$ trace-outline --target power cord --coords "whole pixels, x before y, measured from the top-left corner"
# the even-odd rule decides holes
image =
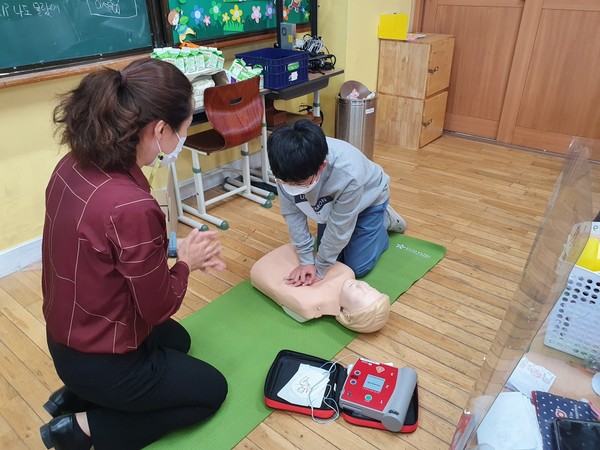
[[[297,110],[301,113],[306,112],[308,117],[309,116],[314,117],[313,114],[313,106],[303,103],[302,102],[299,106],[299,110]],[[325,119],[324,118],[324,114],[322,110],[320,110],[320,116],[319,116],[321,119],[320,123],[317,124],[322,127],[322,125]]]
[[[309,58],[308,65],[309,71],[318,73],[322,73],[326,70],[331,70],[335,68],[336,60],[335,55],[331,54],[325,54],[323,53],[316,56]]]
[[[328,49],[324,44],[320,36],[316,37],[308,35],[303,36],[303,42],[301,50],[309,53],[309,58],[308,65],[309,71],[320,73],[325,70],[330,70],[335,69],[336,59],[335,55],[331,54]]]
[[[309,405],[311,410],[311,416],[313,421],[320,424],[326,424],[334,421],[340,416],[340,409],[336,400],[329,396],[333,388],[329,383],[331,374],[333,373],[336,368],[338,363],[349,357],[354,357],[357,361],[361,357],[355,354],[349,354],[334,361],[329,361],[321,365],[320,368],[327,370],[327,374],[322,377],[319,381],[312,386],[308,394]],[[312,391],[324,381],[327,383],[327,389],[322,400],[322,404],[326,406],[334,412],[334,415],[328,419],[321,419],[314,416],[314,408],[311,396]],[[338,391],[344,387],[337,386]],[[325,367],[329,365],[329,369]]]
[[[324,45],[322,41],[320,36],[318,37],[314,37],[308,34],[303,37],[303,43],[302,50],[307,52],[311,54],[311,56],[315,56],[322,52]]]

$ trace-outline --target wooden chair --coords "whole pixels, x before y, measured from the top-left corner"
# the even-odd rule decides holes
[[[170,166],[175,188],[175,194],[179,221],[205,231],[208,227],[184,215],[185,212],[216,225],[224,230],[229,227],[228,222],[206,213],[206,207],[234,195],[240,195],[258,203],[267,208],[271,207],[274,194],[251,185],[250,164],[248,142],[262,135],[264,108],[259,89],[259,78],[255,77],[244,81],[207,88],[204,92],[204,106],[207,119],[213,128],[187,137],[184,148],[191,151],[196,204],[195,208],[182,202],[174,163]],[[224,187],[226,192],[208,200],[205,200],[201,169],[198,154],[207,155],[241,145],[242,163],[241,180],[226,177]]]

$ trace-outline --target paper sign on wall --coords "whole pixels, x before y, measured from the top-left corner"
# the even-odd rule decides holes
[[[383,39],[406,40],[407,38],[408,25],[409,19],[408,14],[381,14],[379,18],[378,37],[379,39]]]

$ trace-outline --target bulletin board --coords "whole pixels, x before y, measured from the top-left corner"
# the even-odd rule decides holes
[[[165,5],[168,9],[167,22],[171,29],[171,33],[165,33],[169,44],[174,45],[187,41],[196,43],[211,42],[233,39],[262,34],[275,30],[277,25],[276,5],[274,0],[168,0]],[[282,23],[291,23],[301,25],[310,23],[310,0],[283,0]]]

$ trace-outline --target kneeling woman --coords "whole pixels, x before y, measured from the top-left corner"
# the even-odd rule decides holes
[[[60,449],[136,449],[144,447],[172,430],[197,423],[214,414],[226,398],[228,385],[222,374],[209,364],[187,354],[192,341],[187,331],[171,317],[180,307],[186,292],[190,270],[225,269],[216,233],[194,230],[178,244],[178,260],[170,269],[167,263],[167,244],[165,216],[150,193],[150,186],[141,169],[145,165],[157,167],[175,159],[182,147],[192,118],[192,85],[174,65],[152,59],[133,62],[121,71],[105,69],[86,75],[76,89],[64,96],[53,114],[61,140],[70,149],[54,170],[46,191],[46,210],[43,237],[43,311],[46,322],[48,345],[57,373],[66,386],[53,394],[44,406],[55,417],[39,431],[46,447]]]

